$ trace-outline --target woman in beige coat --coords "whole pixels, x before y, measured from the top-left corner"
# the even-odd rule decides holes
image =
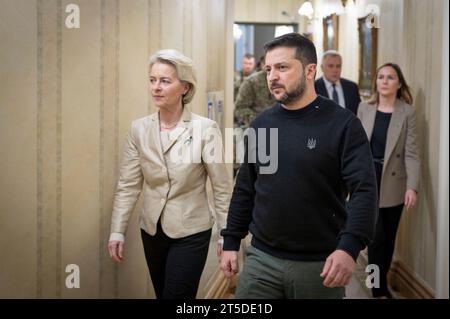
[[[399,221],[404,207],[408,210],[416,205],[419,180],[420,162],[419,150],[417,138],[415,109],[411,105],[413,101],[410,90],[398,65],[388,62],[379,68],[374,79],[372,88],[374,93],[370,101],[361,103],[358,109],[358,115],[369,138],[377,177],[379,197],[379,212],[374,241],[368,248],[369,258],[369,264],[377,264],[380,270],[380,288],[372,288],[372,295],[377,298],[391,298],[387,283],[387,274],[391,263]]]
[[[111,233],[108,248],[111,258],[118,263],[123,259],[123,244],[129,218],[142,190],[144,199],[140,219],[141,234],[147,263],[157,298],[175,298],[192,299],[196,297],[199,281],[206,261],[214,218],[210,211],[214,210],[219,232],[225,226],[232,184],[223,159],[221,132],[215,122],[190,112],[185,105],[191,101],[195,93],[196,81],[192,61],[175,50],[161,50],[151,57],[149,68],[150,90],[155,105],[159,108],[158,112],[133,122],[125,144],[124,155],[114,200],[111,227]],[[213,191],[212,209],[208,205],[206,185],[207,176],[210,179]],[[221,254],[221,246],[219,242],[217,252]]]

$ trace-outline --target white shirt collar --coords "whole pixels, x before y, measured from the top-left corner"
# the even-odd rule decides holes
[[[323,79],[325,83],[327,89],[332,89],[332,87],[333,83],[329,81],[323,76]],[[341,87],[341,84],[339,79],[335,84],[336,84],[336,87]]]

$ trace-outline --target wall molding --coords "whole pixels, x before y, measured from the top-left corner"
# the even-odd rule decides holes
[[[400,293],[404,298],[411,299],[435,299],[435,291],[431,288],[408,266],[404,262],[400,260],[396,260],[392,262],[390,271],[388,275],[388,279],[393,290]]]
[[[388,275],[389,288],[400,298],[411,299],[435,299],[435,291],[431,288],[407,265],[402,260],[394,260],[391,265]],[[365,250],[360,253],[357,263],[364,268],[368,265],[368,259],[367,250]]]
[[[230,279],[226,278],[222,271],[219,269],[213,274],[212,279],[208,284],[209,287],[206,287],[206,293],[204,299],[227,299],[231,298],[234,294],[237,280],[237,274]]]

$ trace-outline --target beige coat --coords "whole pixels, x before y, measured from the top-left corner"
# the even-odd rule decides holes
[[[417,191],[419,186],[420,162],[420,153],[416,125],[416,117],[414,108],[401,100],[397,99],[388,129],[380,191],[379,204],[381,208],[395,206],[404,203],[404,197],[407,189],[412,189]],[[377,108],[375,104],[369,104],[365,102],[361,102],[358,109],[358,116],[362,124],[370,141],[372,136]]]
[[[214,218],[212,213],[214,209],[219,230],[225,227],[232,186],[230,177],[223,161],[222,141],[220,131],[216,123],[211,120],[192,113],[185,107],[177,128],[170,132],[170,141],[166,149],[162,150],[158,112],[133,122],[126,141],[114,203],[111,226],[111,233],[120,233],[125,234],[130,216],[136,203],[141,190],[143,191],[143,208],[140,215],[140,226],[149,234],[153,236],[156,232],[156,226],[160,216],[163,230],[170,238],[179,238],[210,229],[214,223]],[[213,209],[208,204],[206,186],[207,177],[210,178],[213,191]],[[212,149],[216,150],[220,161],[207,163],[205,160]],[[196,158],[197,162],[188,159]],[[216,133],[216,138],[211,134]]]

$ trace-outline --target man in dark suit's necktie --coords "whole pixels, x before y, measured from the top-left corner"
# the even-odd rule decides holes
[[[339,103],[339,99],[338,94],[336,89],[336,85],[334,82],[332,85],[333,90],[332,93],[332,97],[333,101],[335,101],[338,105]]]

